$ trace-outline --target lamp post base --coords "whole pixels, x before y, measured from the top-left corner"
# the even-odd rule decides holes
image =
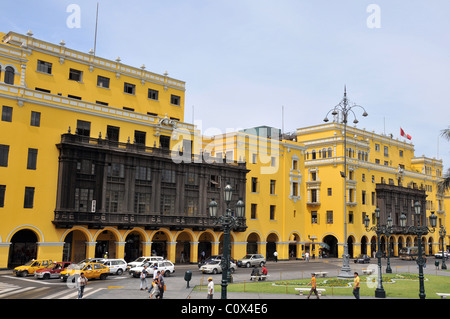
[[[382,289],[377,288],[375,291],[375,297],[378,298],[385,298],[386,296],[385,291]]]

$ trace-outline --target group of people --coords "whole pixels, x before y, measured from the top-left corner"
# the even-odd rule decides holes
[[[140,290],[147,290],[150,294],[149,298],[153,298],[153,295],[157,299],[163,299],[164,293],[166,286],[164,280],[164,270],[159,271],[156,266],[154,266],[153,277],[150,289],[148,286],[147,275],[148,277],[147,266],[145,266],[141,272],[140,277]]]
[[[307,297],[308,300],[314,291],[315,296],[316,294],[317,299],[320,299],[319,295],[317,291],[317,285],[315,275],[313,272],[311,275],[311,280],[307,285],[307,286],[311,285],[311,289],[308,296]],[[356,299],[360,299],[359,290],[360,292],[360,280],[359,276],[357,272],[354,272],[354,276],[353,293]]]

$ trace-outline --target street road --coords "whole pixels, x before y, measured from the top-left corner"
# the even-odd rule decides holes
[[[14,276],[11,270],[2,270],[0,274],[0,299],[76,299],[78,293],[74,284],[62,282],[58,279],[42,280],[30,276],[25,278]],[[149,297],[148,293],[140,290],[140,279],[132,277],[126,272],[120,276],[112,275],[105,280],[90,280],[85,290],[84,299],[145,299]],[[276,263],[272,261],[268,262],[267,266],[271,280],[282,280],[304,278],[310,278],[311,272],[328,272],[328,278],[337,276],[342,264],[342,259],[316,259],[309,262],[301,261],[280,261]],[[218,289],[222,278],[221,274],[212,275],[199,273],[197,265],[175,265],[175,274],[165,278],[167,289],[164,297],[168,299],[183,299],[190,298],[190,292],[195,285],[207,285],[207,280],[209,276],[213,277]],[[393,273],[408,272],[417,273],[417,265],[415,261],[406,261],[395,258],[391,258],[391,266]],[[243,268],[238,268],[233,275],[234,282],[250,282],[251,269]],[[350,264],[352,271],[357,271],[362,275],[362,268],[377,267],[376,259],[371,259],[370,264],[354,264],[352,259]],[[435,274],[434,258],[429,257],[426,273]],[[189,290],[183,274],[188,270],[192,271],[192,279],[189,284]],[[383,273],[386,265],[386,260],[382,259]],[[147,281],[150,285],[151,278]]]

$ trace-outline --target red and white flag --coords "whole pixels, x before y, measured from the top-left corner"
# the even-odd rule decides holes
[[[400,132],[401,136],[410,140],[411,140],[411,136],[408,134],[406,134],[402,128],[400,128]]]

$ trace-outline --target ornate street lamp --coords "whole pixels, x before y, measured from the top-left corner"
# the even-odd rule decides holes
[[[347,234],[347,146],[346,148],[347,140],[346,132],[347,128],[347,122],[349,113],[352,113],[354,117],[353,123],[355,124],[359,123],[353,110],[353,109],[357,107],[362,109],[364,111],[362,116],[366,117],[368,114],[363,107],[355,104],[349,106],[349,102],[347,98],[346,91],[346,87],[344,87],[344,96],[340,103],[327,113],[326,117],[324,118],[324,122],[328,122],[328,116],[331,112],[332,115],[342,119],[342,123],[344,124],[344,172],[340,174],[344,179],[344,246],[343,263],[342,267],[338,276],[340,278],[352,278],[355,276],[351,271],[349,260],[350,258],[348,251]]]
[[[426,261],[422,255],[422,237],[430,233],[434,233],[437,222],[437,217],[433,211],[429,218],[429,222],[432,229],[430,229],[426,226],[421,226],[421,205],[417,200],[414,205],[415,215],[415,219],[419,221],[417,222],[418,226],[407,226],[407,217],[403,212],[400,218],[400,224],[402,228],[404,233],[410,233],[418,236],[418,255],[417,262],[419,269],[419,295],[420,299],[425,299],[426,295],[425,296],[424,280],[423,271],[423,267]]]
[[[380,209],[377,207],[375,210],[375,214],[377,221],[377,225],[369,229],[369,225],[370,221],[366,215],[364,219],[364,224],[367,231],[375,231],[377,236],[377,251],[376,255],[378,262],[378,284],[375,293],[375,297],[380,298],[385,298],[386,296],[385,291],[382,284],[382,272],[381,259],[382,255],[381,250],[381,242],[380,238],[383,233],[388,239],[392,231],[392,224],[393,226],[392,218],[389,216],[387,219],[387,225],[380,225]],[[388,266],[390,270],[390,262],[388,256]],[[387,267],[386,273],[388,269]]]
[[[445,263],[445,259],[446,259],[444,255],[444,247],[445,249],[444,243],[446,234],[446,230],[442,224],[440,227],[439,234],[442,241],[442,264],[441,269],[443,270],[447,269],[447,267]]]
[[[228,282],[231,277],[230,264],[231,259],[230,238],[230,232],[234,227],[244,225],[245,223],[245,204],[241,198],[237,202],[235,206],[235,211],[236,215],[234,217],[232,211],[229,207],[232,197],[233,189],[228,182],[224,189],[224,197],[226,205],[226,209],[225,214],[221,216],[217,216],[218,210],[218,204],[213,198],[209,205],[209,212],[211,217],[215,220],[215,224],[221,224],[223,228],[223,256],[221,260],[222,275],[221,290],[221,299],[227,299],[227,288]]]

